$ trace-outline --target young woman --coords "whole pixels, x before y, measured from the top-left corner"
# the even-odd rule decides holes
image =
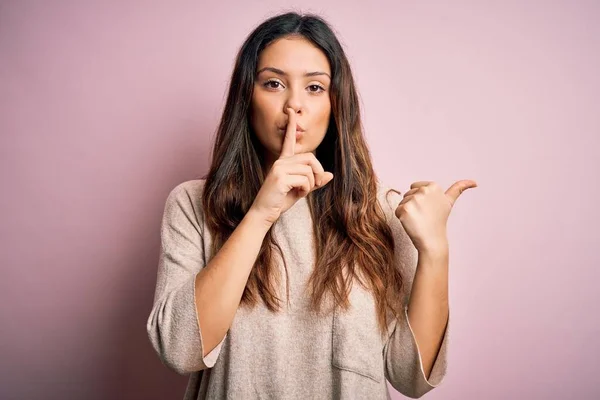
[[[161,229],[162,242],[154,304],[146,327],[153,347],[164,364],[180,374],[191,374],[184,399],[389,399],[386,380],[402,394],[418,398],[441,383],[446,371],[449,311],[448,300],[448,248],[445,226],[452,204],[463,190],[476,185],[473,181],[459,181],[444,193],[434,182],[415,182],[404,196],[377,180],[362,130],[358,97],[347,57],[329,25],[319,16],[287,13],[266,20],[249,35],[237,55],[225,107],[215,141],[210,170],[204,178],[178,184],[167,197]]]

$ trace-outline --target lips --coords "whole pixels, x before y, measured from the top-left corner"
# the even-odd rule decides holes
[[[305,134],[306,133],[302,130],[296,130],[295,132],[296,140],[300,140]],[[286,133],[286,129],[284,128],[279,128],[278,130],[280,134],[285,135]]]
[[[296,125],[296,131],[299,132],[304,132],[304,130],[300,125]],[[283,126],[285,127],[278,127],[279,130],[285,131],[287,130],[287,126]]]

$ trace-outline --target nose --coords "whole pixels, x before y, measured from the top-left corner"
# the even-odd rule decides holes
[[[288,98],[284,105],[284,111],[287,115],[287,108],[291,108],[299,114],[303,111],[303,106],[301,96],[301,91],[299,90],[290,89]]]

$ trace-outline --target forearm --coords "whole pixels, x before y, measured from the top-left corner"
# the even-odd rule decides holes
[[[203,344],[203,356],[209,353],[222,340],[232,323],[238,307],[250,273],[259,253],[264,238],[270,227],[257,215],[249,211],[221,248],[206,266],[197,274],[195,282],[195,300]]]
[[[448,288],[448,263],[449,255],[447,243],[434,249],[426,251],[419,251],[418,260],[408,308],[408,317],[421,353],[425,375],[429,376],[440,348],[448,319],[449,313]]]

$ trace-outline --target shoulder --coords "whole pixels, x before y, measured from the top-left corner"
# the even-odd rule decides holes
[[[403,192],[383,182],[378,182],[378,198],[385,214],[395,240],[401,250],[401,257],[410,258],[410,262],[413,262],[416,255],[416,250],[398,217],[395,216],[395,211],[399,204],[403,199]]]
[[[192,198],[196,198],[200,196],[204,187],[206,180],[204,179],[195,179],[182,182],[173,187],[167,197],[172,199],[175,198],[179,198],[191,196]]]
[[[202,220],[202,193],[206,179],[196,179],[182,182],[173,187],[168,194],[165,203],[165,213],[177,215],[188,218],[193,214],[195,214],[197,220]]]
[[[184,193],[195,194],[201,194],[207,179],[194,179],[179,183],[171,189],[169,196],[180,196]]]
[[[377,180],[377,196],[378,200],[387,216],[390,212],[393,217],[395,215],[395,211],[398,205],[403,199],[402,193],[397,189],[384,182]]]

